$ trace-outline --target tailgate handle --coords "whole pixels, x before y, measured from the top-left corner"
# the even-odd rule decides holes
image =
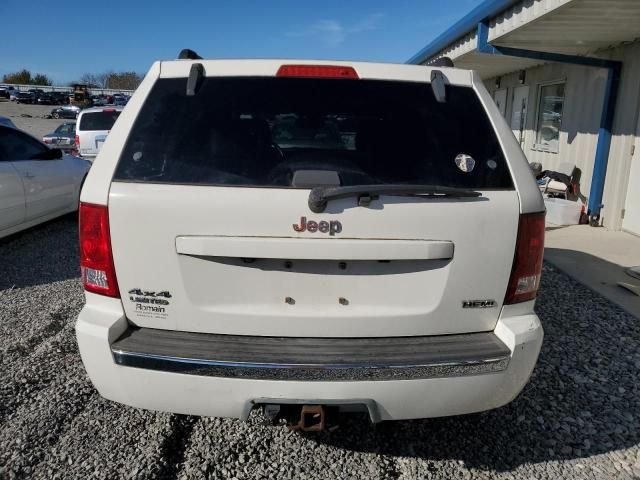
[[[330,239],[276,237],[240,237],[218,236],[178,236],[176,240],[176,253],[184,255],[218,257],[308,260],[432,260],[453,258],[454,246],[453,242],[436,240]]]

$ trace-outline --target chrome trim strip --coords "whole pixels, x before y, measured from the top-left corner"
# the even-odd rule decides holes
[[[311,381],[353,381],[382,380],[405,380],[464,376],[496,373],[504,370],[508,367],[510,355],[499,356],[460,361],[434,362],[423,364],[378,364],[374,363],[358,364],[293,364],[238,362],[196,359],[126,351],[115,348],[111,350],[117,365],[168,372],[217,377],[272,380]]]

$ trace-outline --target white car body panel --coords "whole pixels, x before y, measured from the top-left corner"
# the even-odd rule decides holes
[[[26,209],[25,204],[25,198],[23,182],[19,173],[12,162],[4,161],[0,161],[0,233],[5,230],[20,224],[24,222]]]
[[[91,169],[81,195],[82,202],[108,206],[112,250],[121,299],[111,299],[87,292],[87,303],[79,317],[76,328],[82,359],[93,382],[103,396],[129,405],[172,412],[245,418],[247,408],[261,398],[286,399],[335,400],[371,399],[382,419],[416,418],[460,414],[494,408],[512,400],[525,385],[537,358],[543,334],[531,301],[513,305],[502,305],[513,262],[519,215],[544,211],[544,204],[519,145],[476,74],[464,70],[404,65],[288,60],[181,60],[155,63],[116,122]],[[334,199],[322,214],[312,215],[306,206],[309,189],[192,186],[112,181],[120,154],[138,114],[157,78],[186,78],[193,63],[202,63],[206,76],[274,76],[282,64],[341,65],[354,67],[360,78],[424,82],[427,89],[432,69],[441,70],[450,85],[469,86],[475,91],[489,117],[505,155],[514,184],[514,190],[485,190],[480,199],[412,199],[382,195],[367,208],[357,207],[355,198]],[[127,367],[115,364],[110,345],[131,325],[148,329],[231,335],[300,337],[398,337],[493,332],[512,352],[508,368],[500,373],[400,381],[319,382],[259,380],[200,376]],[[339,236],[295,232],[292,226],[305,215],[319,221],[339,220],[343,227]],[[171,303],[157,312],[139,308],[129,292],[137,290],[171,292]],[[495,300],[491,308],[461,308],[465,300]],[[286,271],[281,261],[297,257],[293,271]],[[403,260],[407,264],[381,263],[382,255]],[[339,271],[338,259],[347,263],[346,272]],[[410,242],[417,242],[400,253],[395,250]],[[254,257],[261,259],[260,268],[251,264]]]
[[[357,72],[360,79],[393,80],[423,82],[429,82],[432,68],[426,67],[417,67],[413,65],[339,61],[295,60],[276,60],[214,60],[176,61],[162,62],[159,74],[160,78],[186,78],[193,63],[202,63],[206,77],[223,76],[275,76],[279,68],[283,65],[329,65],[353,67]],[[461,86],[472,86],[472,71],[449,68],[437,68],[444,73],[449,84]]]
[[[518,200],[515,192],[485,192],[483,201],[437,200],[421,202],[393,197],[383,198],[370,208],[355,208],[356,200],[352,198],[332,202],[326,213],[315,216],[320,220],[339,219],[343,226],[339,239],[307,232],[298,235],[292,227],[306,211],[307,190],[158,185],[115,182],[111,186],[109,202],[110,225],[115,266],[125,310],[129,319],[138,326],[211,333],[327,337],[430,335],[492,330],[495,326],[511,269],[511,257],[505,259],[504,252],[513,250],[518,226]],[[366,242],[372,238],[394,240],[386,244],[392,249],[395,241],[444,241],[453,243],[455,252],[452,260],[419,260],[425,255],[414,255],[410,263],[417,271],[394,275],[380,275],[392,267],[375,261],[348,265],[346,273],[359,268],[359,275],[339,275],[337,262],[322,276],[302,262],[300,274],[276,268],[283,262],[274,260],[274,268],[260,268],[220,263],[177,252],[176,241],[183,236],[245,238],[245,245],[236,244],[234,252],[217,247],[216,256],[265,258],[265,251],[246,244],[246,239],[265,240],[293,238],[312,238],[319,245],[312,250],[324,250],[340,239]],[[127,292],[134,288],[172,292],[171,304],[163,315],[150,315],[145,311],[138,312]],[[462,300],[491,299],[497,302],[493,309],[461,309]],[[340,296],[350,301],[348,308],[338,303]],[[304,258],[308,261],[318,257],[310,250]],[[285,297],[296,299],[296,305],[285,304]],[[246,198],[260,198],[259,204]]]
[[[111,400],[135,407],[182,414],[238,418],[245,419],[254,403],[261,399],[308,399],[314,402],[367,399],[376,411],[375,421],[449,416],[477,412],[499,407],[513,400],[528,381],[540,350],[543,334],[539,320],[534,313],[521,314],[520,308],[504,307],[495,330],[496,335],[508,346],[511,356],[508,369],[502,373],[417,380],[338,382],[264,381],[199,376],[123,367],[114,363],[109,345],[127,329],[127,320],[120,300],[87,293],[87,302],[76,323],[76,334],[83,363],[94,385],[102,396]]]
[[[10,161],[0,161],[0,238],[68,213],[76,211],[78,207],[81,186],[91,164],[75,156],[63,155],[60,159],[36,160],[14,159]],[[41,142],[31,136],[36,141]]]
[[[26,207],[26,219],[33,219],[59,211],[63,211],[72,206],[78,197],[78,189],[79,183],[82,179],[82,171],[72,167],[74,160],[70,160],[71,157],[64,157],[54,160],[25,160],[12,162],[22,178],[24,184]]]

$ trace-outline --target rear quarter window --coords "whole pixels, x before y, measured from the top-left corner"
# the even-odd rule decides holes
[[[341,185],[400,184],[423,184],[482,189],[513,189],[513,184],[506,161],[492,126],[475,92],[467,87],[447,86],[447,102],[438,104],[428,83],[362,80],[256,77],[208,77],[195,96],[186,96],[186,78],[157,80],[136,120],[121,154],[114,178],[121,181],[290,188],[294,174],[301,170],[326,170],[338,172]]]
[[[114,124],[121,112],[113,110],[115,111],[87,112],[82,114],[79,124],[79,130],[84,131],[94,131],[111,130]]]

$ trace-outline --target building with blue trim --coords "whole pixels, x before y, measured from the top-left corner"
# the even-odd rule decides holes
[[[640,235],[640,95],[640,0],[487,0],[470,12],[409,59],[408,63],[427,65],[442,57],[450,57],[456,67],[474,69],[479,73],[530,162],[540,162],[543,169],[573,172],[578,197],[584,202],[593,221],[613,230],[623,229]]]

